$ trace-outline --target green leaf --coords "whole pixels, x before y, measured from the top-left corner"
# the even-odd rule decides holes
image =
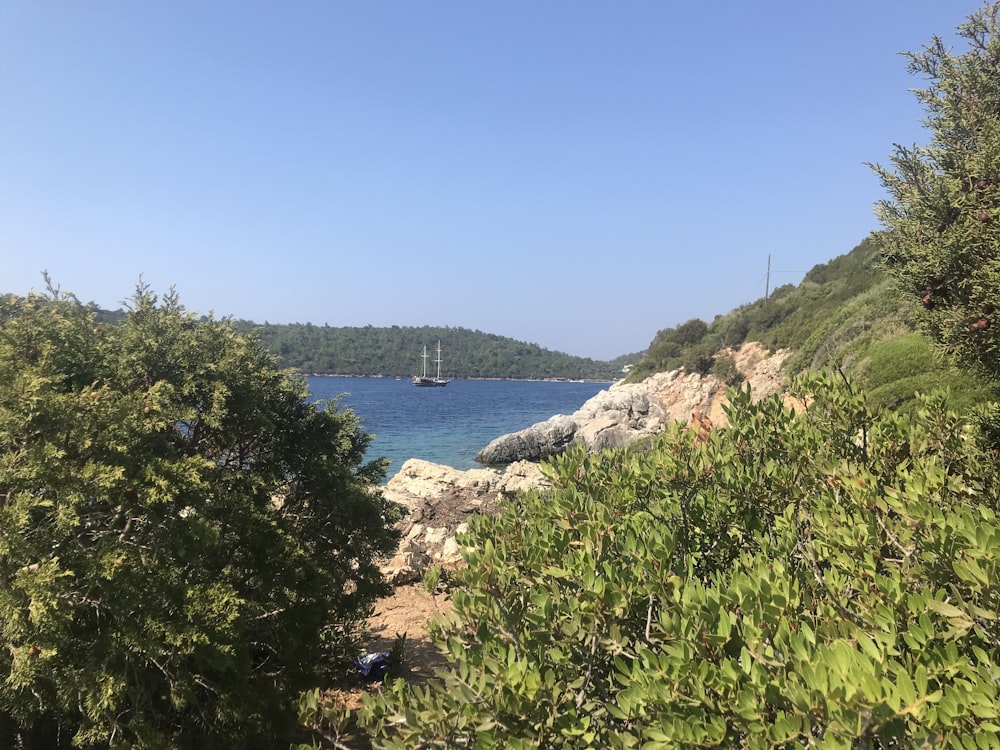
[[[895,684],[903,706],[906,707],[913,705],[916,701],[916,689],[908,673],[904,671],[899,671],[895,677]]]
[[[963,610],[952,604],[946,602],[930,599],[924,605],[929,609],[949,618],[963,617],[965,614]]]

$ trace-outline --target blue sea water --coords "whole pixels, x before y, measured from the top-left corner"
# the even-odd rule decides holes
[[[571,414],[597,393],[609,387],[609,383],[547,381],[454,380],[442,388],[414,387],[408,379],[324,377],[308,377],[309,388],[317,400],[330,400],[342,394],[341,403],[350,408],[363,420],[362,430],[376,436],[365,458],[387,457],[390,461],[388,477],[393,476],[408,458],[419,458],[462,470],[480,467],[474,456],[494,438],[523,429],[557,414]]]

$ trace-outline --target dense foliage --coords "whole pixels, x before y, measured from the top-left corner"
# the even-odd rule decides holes
[[[322,666],[353,623],[365,617],[383,585],[376,562],[395,546],[394,509],[370,489],[384,476],[384,462],[362,463],[369,437],[359,431],[356,416],[332,403],[320,410],[309,401],[303,380],[289,376],[255,339],[237,334],[227,322],[194,319],[171,292],[161,300],[140,286],[120,324],[97,323],[93,310],[58,292],[0,300],[0,654],[0,745],[7,747],[235,747],[281,726],[298,691],[319,683]]]
[[[966,414],[971,413],[989,399],[997,396],[997,386],[986,383],[977,375],[941,363],[929,338],[916,332],[907,332],[894,337],[871,342],[867,346],[867,356],[854,371],[861,374],[867,400],[874,407],[894,408],[899,411],[912,412],[919,406],[913,395],[928,392],[944,387],[948,387],[949,407]]]
[[[937,40],[909,61],[931,84],[919,94],[929,111],[930,147],[895,150],[891,169],[877,168],[892,197],[879,208],[886,231],[773,295],[708,323],[695,319],[659,333],[633,377],[679,366],[738,382],[733,361],[715,352],[751,339],[796,350],[793,371],[836,363],[842,376],[801,375],[788,395],[757,402],[749,390],[730,390],[727,427],[710,430],[674,425],[652,444],[591,456],[574,450],[545,465],[553,489],[523,494],[495,516],[475,516],[462,539],[467,565],[452,577],[453,612],[435,623],[435,637],[452,661],[426,688],[396,682],[368,699],[359,719],[381,748],[870,748],[1000,747],[1000,424],[997,407],[981,403],[1000,378],[1000,349],[994,317],[1000,289],[995,212],[1000,206],[1000,45],[996,38],[999,3],[990,3],[959,30],[970,51],[955,57]],[[351,412],[310,406],[301,380],[283,373],[258,340],[212,319],[195,321],[170,294],[161,302],[141,287],[120,323],[98,324],[93,311],[63,296],[0,299],[0,638],[0,742],[28,746],[237,747],[277,725],[295,692],[316,684],[324,654],[382,587],[373,561],[393,546],[393,510],[372,490],[385,466],[361,463],[367,441]],[[422,346],[481,333],[447,329],[329,329],[349,338],[327,348],[327,329],[289,325],[268,341],[290,366],[340,374],[413,374]],[[542,366],[532,346],[497,340],[464,362],[460,343],[445,346],[456,363],[448,376],[574,377]],[[913,332],[906,298],[918,303],[919,322],[958,362],[987,376],[984,387],[929,357],[928,340]],[[302,712],[313,721],[344,715],[310,692]],[[941,392],[908,398],[944,378],[963,389],[958,401]],[[904,295],[895,297],[877,265],[881,254]]]
[[[993,376],[1000,372],[1000,322],[997,318],[997,290],[1000,284],[1000,140],[1000,50],[997,2],[991,2],[975,13],[957,31],[966,48],[961,54],[952,53],[938,36],[920,52],[908,54],[910,72],[924,76],[928,85],[916,92],[926,111],[931,140],[926,146],[896,146],[888,168],[875,166],[891,197],[879,205],[879,217],[886,228],[881,237],[888,270],[906,292],[919,302],[918,321],[927,332],[958,360]]]
[[[734,393],[727,413],[732,426],[699,438],[695,431],[676,425],[646,454],[622,450],[599,457],[568,453],[547,466],[555,491],[525,496],[496,518],[478,517],[466,538],[468,568],[456,573],[453,616],[440,622],[437,638],[454,664],[428,690],[397,684],[369,703],[363,717],[381,747],[569,748],[774,747],[912,747],[921,745],[994,747],[1000,740],[1000,529],[995,458],[977,442],[976,432],[931,396],[913,418],[868,411],[863,399],[838,382],[809,377],[795,388],[800,412],[784,405],[779,397],[755,404],[748,391]]]
[[[306,324],[256,324],[241,320],[238,324],[242,330],[257,330],[261,340],[287,366],[305,373],[365,376],[376,375],[406,377],[421,373],[423,349],[427,347],[429,371],[434,372],[437,341],[442,345],[442,375],[451,378],[573,379],[614,380],[621,377],[623,366],[639,359],[640,354],[624,355],[611,362],[602,362],[547,350],[537,345],[468,329],[448,327],[337,327]]]

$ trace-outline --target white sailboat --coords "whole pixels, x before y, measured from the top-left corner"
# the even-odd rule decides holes
[[[428,355],[425,345],[423,349],[422,362],[422,374],[419,376],[414,376],[412,380],[413,385],[421,387],[442,387],[447,385],[451,381],[441,377],[441,344],[438,340],[437,349],[437,357],[436,361],[437,369],[437,375],[433,377],[427,375],[427,361]]]

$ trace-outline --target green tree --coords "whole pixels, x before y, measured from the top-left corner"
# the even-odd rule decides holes
[[[703,375],[708,374],[712,369],[714,362],[714,358],[719,349],[718,343],[706,340],[687,346],[683,351],[680,358],[680,364],[686,371]]]
[[[732,353],[725,351],[716,355],[713,362],[711,372],[714,375],[729,386],[733,386],[737,385],[744,380],[744,376],[739,370],[737,366],[736,361]]]
[[[677,327],[675,336],[676,340],[683,345],[689,345],[701,342],[707,334],[709,330],[708,324],[704,321],[698,318],[694,318],[689,320]]]
[[[93,311],[51,288],[49,295],[0,299],[0,640],[0,745],[39,747],[237,747],[280,728],[300,690],[319,684],[322,669],[384,588],[376,563],[396,544],[394,508],[372,489],[384,475],[385,461],[362,462],[369,439],[350,410],[311,404],[304,381],[283,371],[255,338],[237,334],[228,322],[188,314],[172,291],[161,299],[140,284],[120,324],[97,324]]]
[[[890,195],[876,209],[885,229],[878,235],[886,266],[905,292],[919,303],[919,323],[943,348],[961,362],[995,378],[1000,377],[1000,185],[1000,39],[997,35],[1000,4],[990,1],[957,28],[964,50],[954,54],[940,37],[935,37],[923,50],[907,54],[910,72],[925,77],[927,85],[915,93],[924,107],[931,141],[925,146],[896,146],[887,166],[872,165]]]

